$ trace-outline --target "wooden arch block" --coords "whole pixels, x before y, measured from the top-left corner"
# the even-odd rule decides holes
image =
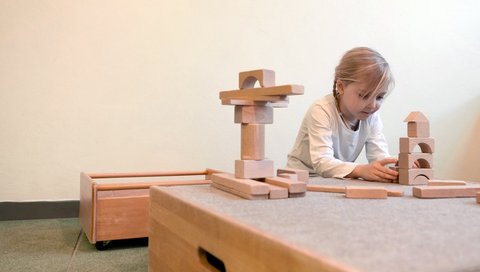
[[[247,89],[254,88],[255,83],[258,81],[261,87],[271,87],[275,86],[275,72],[272,70],[262,69],[258,69],[260,70],[256,70],[241,72],[239,74],[239,89]]]
[[[413,169],[399,169],[399,184],[406,185],[426,185],[428,182],[428,180],[433,179],[434,173],[433,169],[415,168],[411,168]]]
[[[399,169],[405,169],[414,168],[414,165],[417,160],[420,164],[420,168],[429,168],[427,169],[433,168],[433,155],[428,153],[400,153],[399,156],[399,161],[398,163]]]
[[[434,149],[435,149],[434,140],[433,138],[420,138],[404,137],[400,137],[399,141],[400,153],[413,153],[413,151],[417,145],[420,147],[422,153],[429,153],[431,154],[435,152]]]

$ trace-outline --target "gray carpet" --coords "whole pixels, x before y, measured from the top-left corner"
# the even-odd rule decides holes
[[[372,183],[353,180],[318,179],[311,180],[311,184],[324,184],[380,186],[404,190],[406,195],[402,197],[390,197],[386,199],[347,199],[342,194],[328,193],[308,192],[306,197],[278,200],[244,200],[207,186],[174,187],[164,189],[196,204],[272,235],[289,243],[315,252],[362,271],[480,271],[480,205],[472,198],[442,199],[419,199],[411,196],[411,187],[394,184],[386,184]]]

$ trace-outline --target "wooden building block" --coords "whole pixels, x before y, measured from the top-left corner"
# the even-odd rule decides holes
[[[288,188],[288,191],[290,194],[295,193],[302,193],[306,192],[306,183],[299,181],[293,181],[285,178],[279,177],[272,177],[270,178],[266,178],[264,179],[265,183],[266,183],[286,188]]]
[[[275,72],[272,70],[262,69],[258,69],[260,70],[245,71],[239,73],[239,89],[247,89],[254,88],[256,82],[258,81],[260,86],[263,88],[264,87],[270,87],[275,86]]]
[[[443,186],[460,185],[466,185],[468,184],[464,181],[458,180],[428,180],[427,186]]]
[[[234,123],[253,124],[273,124],[273,107],[264,105],[260,106],[240,106],[236,105],[235,110]]]
[[[323,192],[332,193],[346,193],[346,186],[328,185],[307,185],[307,191]],[[399,197],[404,196],[404,192],[401,190],[394,190],[386,189],[387,193],[387,196]]]
[[[346,197],[348,198],[352,198],[373,199],[380,199],[387,198],[388,193],[386,189],[382,187],[370,187],[350,186],[346,186]]]
[[[480,185],[460,185],[458,186],[417,186],[413,187],[413,195],[418,198],[446,198],[467,197],[476,197],[477,193],[480,192]]]
[[[269,199],[283,199],[288,198],[289,195],[288,190],[289,189],[285,188],[271,184],[266,184],[268,185],[270,190],[269,195]]]
[[[273,160],[235,160],[235,178],[259,178],[274,177],[274,164]]]
[[[476,199],[478,204],[480,204],[480,192],[477,192],[477,194]]]
[[[265,124],[241,124],[241,160],[263,160],[265,157],[264,153],[265,151]]]
[[[286,178],[293,181],[298,181],[298,175],[296,174],[286,173],[282,173],[277,175],[279,177]]]
[[[292,174],[296,174],[298,179],[298,181],[302,181],[303,182],[308,183],[309,179],[309,171],[307,170],[298,169],[288,168],[278,168],[277,171],[277,175],[284,174],[282,173]]]
[[[262,200],[267,199],[269,198],[269,194],[259,195],[252,195],[247,193],[243,191],[238,190],[234,188],[228,187],[218,183],[213,183],[212,181],[211,185],[212,187],[223,191],[240,197],[251,200]]]
[[[300,95],[304,93],[304,87],[300,85],[283,85],[279,86],[270,87],[262,88],[256,88],[237,90],[221,91],[219,95],[219,99],[238,99],[243,100],[266,101],[276,101],[284,99],[288,95]]]
[[[232,189],[243,193],[247,195],[268,195],[269,191],[269,187],[267,185],[257,181],[248,179],[236,178],[231,174],[227,173],[221,173],[217,174],[212,174],[212,183],[218,184],[224,187],[227,187]]]
[[[404,137],[400,137],[399,140],[399,152],[402,153],[413,153],[413,151],[417,145],[419,146],[422,153],[434,153],[435,146],[435,142],[433,138],[422,138]]]
[[[408,137],[419,137],[426,138],[430,136],[430,132],[429,123],[421,123],[409,122],[407,126],[408,130]]]
[[[415,112],[411,112],[405,119],[404,122],[408,122],[407,126],[408,130],[407,134],[409,138],[410,137],[415,137],[428,138],[429,136],[429,121],[424,114],[418,111],[413,111]]]
[[[399,184],[406,185],[426,185],[428,182],[428,180],[433,178],[434,174],[434,173],[433,169],[417,168],[414,168],[410,169],[399,169],[399,174],[398,176]]]
[[[428,153],[400,153],[399,156],[398,163],[399,169],[407,169],[414,168],[416,160],[417,161],[418,161],[422,169],[426,168],[428,169],[433,168],[433,155]]]
[[[334,193],[345,193],[346,191],[346,186],[327,185],[316,185],[308,184],[307,187],[307,191],[323,192]]]

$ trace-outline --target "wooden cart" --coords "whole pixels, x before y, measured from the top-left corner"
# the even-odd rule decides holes
[[[90,174],[82,172],[80,176],[80,209],[79,213],[80,223],[90,243],[94,244],[100,250],[105,249],[111,240],[115,240],[148,237],[149,205],[149,187],[154,186],[170,186],[204,184],[210,184],[210,175],[218,171],[207,169],[203,171],[150,172],[136,173],[100,173]],[[189,179],[194,176],[204,176],[198,179]],[[158,180],[150,180],[154,177]]]

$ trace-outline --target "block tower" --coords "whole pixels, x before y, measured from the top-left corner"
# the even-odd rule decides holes
[[[262,69],[239,73],[239,90],[223,91],[219,95],[223,105],[234,105],[234,122],[241,125],[241,149],[240,160],[235,160],[235,175],[224,173],[212,174],[212,186],[248,199],[277,198],[284,198],[304,195],[306,191],[306,181],[308,181],[308,171],[291,169],[277,169],[278,177],[274,173],[274,162],[265,157],[265,124],[273,124],[273,107],[288,107],[288,95],[302,95],[305,89],[300,85],[287,85],[275,86],[275,73],[271,70]],[[255,84],[258,80],[260,87],[255,89]]]
[[[400,142],[399,165],[398,163],[399,173],[399,183],[406,185],[420,185],[427,184],[428,180],[433,178],[434,173],[433,168],[434,138],[430,138],[429,125],[428,119],[421,112],[417,111],[409,114],[403,122],[407,122],[407,137],[401,137]],[[420,152],[414,152],[417,145],[420,147]]]

